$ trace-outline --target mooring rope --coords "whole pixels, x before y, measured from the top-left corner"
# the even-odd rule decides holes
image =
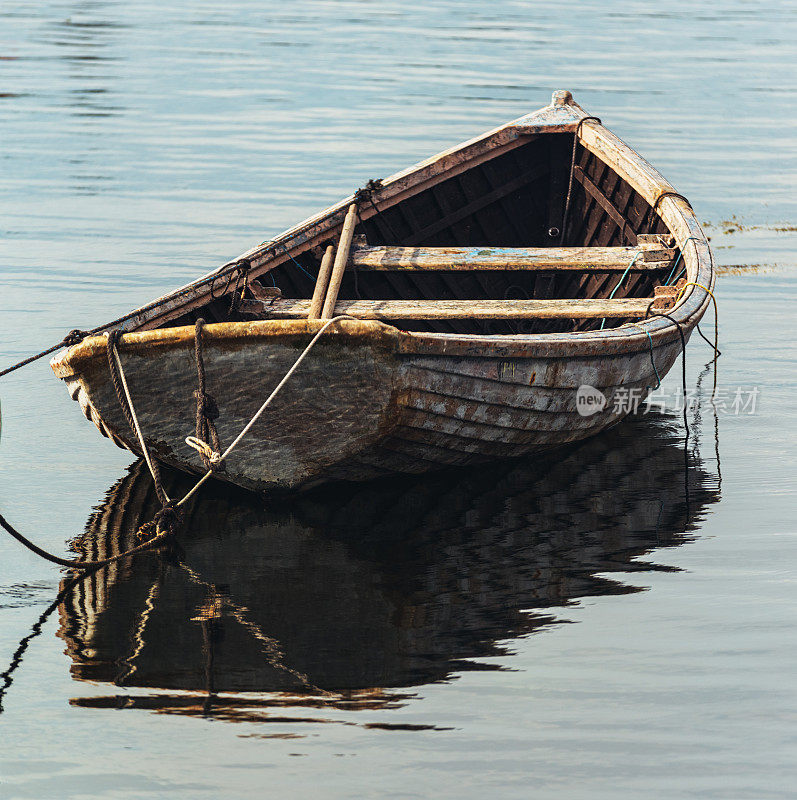
[[[228,594],[218,592],[216,585],[205,580],[196,572],[184,563],[177,564],[195,584],[206,589],[214,599],[218,599],[220,608],[228,607],[231,615],[260,645],[263,652],[266,656],[271,667],[281,670],[297,679],[304,687],[317,694],[329,697],[337,697],[335,693],[325,690],[312,683],[306,674],[285,664],[286,657],[277,640],[266,634],[258,624],[250,620],[246,615],[251,612],[247,607],[236,603]]]
[[[154,526],[157,532],[155,536],[137,546],[108,558],[94,561],[84,561],[77,559],[65,559],[48,552],[37,545],[18,531],[0,513],[0,525],[15,539],[34,553],[46,560],[63,567],[80,570],[92,569],[104,566],[132,555],[152,549],[159,545],[172,535],[177,518],[173,508],[167,507],[156,513],[155,517],[149,522],[142,525],[138,532],[139,537]]]
[[[698,333],[709,345],[713,347],[714,352],[713,365],[713,386],[711,398],[713,402],[716,393],[717,385],[717,361],[721,353],[718,348],[718,308],[716,298],[712,290],[697,282],[688,282],[682,287],[677,296],[675,303],[677,304],[685,293],[688,287],[693,286],[702,289],[712,300],[715,318],[715,340],[713,344],[704,336],[697,325]]]
[[[230,455],[275,398],[321,337],[331,325],[344,319],[352,319],[347,315],[339,315],[327,321],[314,336],[268,397],[261,405],[250,420],[223,453],[219,454],[218,463],[223,462]],[[181,507],[214,473],[214,469],[209,469],[175,506]]]
[[[154,530],[155,535],[140,545],[106,559],[95,561],[85,561],[65,559],[44,550],[18,531],[0,514],[0,525],[14,538],[37,555],[55,564],[77,570],[91,569],[109,564],[131,555],[151,549],[163,542],[173,534],[182,518],[179,510],[214,473],[220,464],[231,454],[276,397],[321,337],[331,325],[344,319],[352,319],[347,315],[340,315],[327,321],[313,337],[277,385],[226,450],[218,456],[215,470],[212,466],[178,502],[171,501],[160,483],[160,476],[155,461],[150,457],[130,395],[123,366],[116,347],[118,332],[112,332],[108,335],[109,365],[114,362],[132,421],[131,426],[138,438],[145,460],[156,483],[156,490],[163,506],[151,521],[141,526],[137,534],[140,539]]]
[[[687,413],[687,382],[686,359],[686,339],[680,322],[668,314],[661,312],[650,313],[653,303],[652,301],[648,307],[645,318],[648,319],[655,317],[660,317],[668,320],[676,326],[681,341],[682,349],[682,388],[684,401],[683,416],[686,437],[685,440],[685,447],[690,435]]]
[[[241,259],[230,265],[225,265],[211,274],[181,289],[175,291],[144,306],[94,328],[87,330],[73,329],[58,343],[24,359],[0,371],[0,378],[52,353],[64,347],[68,347],[77,344],[86,338],[116,327],[127,321],[181,297],[187,296],[199,288],[213,283],[220,277],[230,275],[240,269],[243,261],[249,263],[248,259]]]
[[[679,248],[679,252],[674,264],[668,277],[664,282],[664,285],[669,285],[682,258],[686,244],[690,241],[695,241],[695,250],[697,247],[697,242],[702,241],[699,237],[691,236],[684,240],[684,241]],[[681,271],[675,279],[677,281],[686,269],[685,265]]]
[[[90,576],[97,568],[90,568],[69,580],[57,594],[55,598],[34,623],[29,633],[21,639],[11,658],[9,665],[0,675],[2,682],[0,686],[0,713],[3,713],[3,701],[14,680],[14,674],[21,664],[25,653],[31,641],[40,635],[46,622],[55,610],[59,607],[61,603],[75,587]]]
[[[149,454],[134,407],[117,348],[117,343],[122,334],[118,329],[107,333],[107,350],[109,369],[118,401],[133,433],[137,437],[145,460],[154,480],[156,492],[163,506],[169,503],[170,499],[163,487],[157,463]]]
[[[197,388],[194,393],[196,400],[196,424],[195,437],[186,437],[186,443],[198,450],[206,469],[216,469],[219,458],[213,459],[221,449],[220,441],[215,422],[219,415],[218,405],[213,397],[206,392],[206,379],[204,361],[202,332],[206,321],[202,318],[198,318],[195,324],[195,358],[197,369]]]
[[[359,206],[363,200],[368,201],[371,205],[375,213],[376,218],[383,222],[393,240],[393,244],[400,245],[401,238],[397,236],[389,221],[383,214],[378,207],[373,197],[374,192],[383,188],[381,179],[370,179],[363,188],[358,189],[354,194],[354,202]]]
[[[658,384],[654,387],[649,387],[656,391],[661,385],[661,380],[654,359],[654,347],[652,337],[650,331],[637,322],[630,322],[629,325],[636,327],[644,332],[648,336],[650,351],[650,361]]]

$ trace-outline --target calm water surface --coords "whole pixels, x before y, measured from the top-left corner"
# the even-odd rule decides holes
[[[650,159],[692,202],[710,234],[720,266],[720,390],[759,387],[756,414],[733,415],[710,405],[709,349],[696,338],[688,349],[689,381],[700,401],[689,417],[695,433],[685,462],[682,427],[674,410],[644,416],[558,457],[325,493],[273,508],[235,491],[211,490],[195,505],[178,559],[139,558],[76,584],[40,628],[36,625],[66,577],[9,541],[0,543],[0,669],[19,664],[2,682],[0,796],[12,798],[326,796],[612,798],[787,798],[797,784],[797,495],[794,311],[797,298],[797,85],[797,8],[793,2],[643,3],[413,2],[3,2],[0,6],[0,362],[4,365],[61,338],[66,330],[100,323],[221,263],[362,185],[543,104],[562,87]],[[95,553],[122,546],[154,509],[149,479],[84,420],[44,362],[1,380],[0,511],[50,550]],[[680,382],[674,373],[663,386],[671,398]]]

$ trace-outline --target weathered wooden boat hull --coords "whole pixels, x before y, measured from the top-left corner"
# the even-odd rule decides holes
[[[513,457],[586,438],[613,424],[628,412],[627,403],[618,409],[613,401],[618,390],[634,390],[642,397],[655,382],[646,336],[643,349],[614,354],[560,357],[428,354],[413,352],[413,336],[381,323],[343,320],[328,338],[322,339],[295,377],[230,457],[218,477],[253,490],[270,493],[308,487],[330,480],[364,480],[396,472],[416,473],[449,465],[465,465],[494,458]],[[172,328],[127,336],[121,355],[137,414],[153,456],[173,466],[198,473],[205,472],[198,454],[183,441],[193,432],[196,380],[193,328]],[[219,406],[218,430],[222,443],[230,443],[292,364],[319,322],[269,321],[206,326],[204,351],[208,390]],[[96,337],[59,360],[57,370],[86,414],[106,437],[135,452],[139,449],[119,406],[108,372],[105,337]],[[604,410],[582,417],[576,407],[576,391],[584,383],[601,391],[608,398]],[[666,372],[680,353],[680,340],[660,344],[653,354],[660,373]]]
[[[306,488],[326,481],[366,479],[392,473],[410,473],[528,453],[587,438],[612,425],[628,412],[628,404],[614,404],[620,390],[643,396],[669,370],[681,351],[680,331],[687,339],[707,306],[715,275],[707,242],[688,203],[647,162],[573,103],[568,93],[556,93],[554,104],[385,180],[360,211],[361,229],[377,244],[385,240],[387,229],[400,232],[398,246],[468,244],[491,232],[499,246],[539,246],[559,231],[549,223],[558,220],[569,243],[583,247],[633,245],[641,233],[661,233],[673,238],[688,284],[670,317],[678,323],[655,317],[628,326],[613,320],[604,330],[597,319],[560,325],[549,320],[532,321],[528,330],[506,323],[431,321],[397,327],[378,321],[341,321],[328,331],[280,395],[225,464],[218,477],[256,491],[275,492]],[[148,446],[159,459],[189,472],[204,471],[199,457],[184,441],[194,430],[196,376],[193,321],[199,316],[223,319],[211,285],[198,284],[139,313],[118,347]],[[231,442],[323,323],[317,321],[267,319],[208,324],[204,336],[208,389],[221,409],[217,424],[222,444]],[[619,283],[617,273],[538,272],[485,278],[461,270],[454,276],[398,274],[376,270],[358,278],[368,297],[430,298],[434,286],[456,298],[469,281],[482,281],[507,296],[518,284],[528,297],[646,297],[654,285],[646,271]],[[351,197],[246,254],[250,279],[265,275],[300,298],[310,298],[314,285],[295,268],[317,269],[314,255],[339,234]],[[139,452],[110,383],[104,337],[93,337],[53,359],[53,369],[101,432],[121,446]],[[586,417],[576,411],[576,391],[584,384],[603,392],[606,408]],[[569,169],[571,147],[575,155],[571,173],[573,211],[562,220],[567,173],[534,159],[563,154]],[[355,275],[344,279],[341,299],[354,298],[359,290]],[[529,241],[521,240],[519,215],[531,215]],[[480,180],[488,187],[474,199]]]

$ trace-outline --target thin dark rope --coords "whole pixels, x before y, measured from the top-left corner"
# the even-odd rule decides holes
[[[68,347],[78,343],[96,331],[85,331],[78,329],[73,329],[58,343],[38,353],[28,357],[5,369],[0,372],[1,377],[56,351],[64,347]]]
[[[18,531],[0,513],[0,525],[14,538],[24,546],[37,555],[50,562],[66,568],[82,570],[97,568],[152,548],[158,545],[173,533],[179,521],[180,516],[173,504],[169,503],[156,513],[151,521],[142,525],[137,534],[140,539],[155,529],[155,535],[133,548],[108,558],[95,561],[82,561],[78,559],[65,559],[55,555],[41,548]]]
[[[700,328],[700,327],[698,322],[696,325],[697,332],[706,343],[709,344],[714,352],[714,357],[713,361],[715,362],[717,358],[721,356],[722,353],[715,344],[711,341],[705,336]]]
[[[686,513],[687,523],[690,518],[689,464],[689,443],[690,431],[688,423],[687,404],[686,345],[685,336],[683,332],[681,324],[671,316],[667,314],[659,312],[651,314],[652,303],[647,308],[645,319],[656,317],[666,318],[676,326],[681,340],[682,348],[682,388],[684,405],[683,408],[683,420],[685,429],[684,452],[684,489]]]
[[[681,340],[682,348],[682,388],[684,401],[683,418],[686,436],[685,442],[688,442],[690,431],[688,423],[687,410],[687,382],[686,359],[686,339],[680,322],[676,320],[671,316],[662,312],[651,313],[652,303],[647,308],[645,319],[657,317],[665,318],[675,325],[678,331]]]
[[[207,444],[217,453],[221,452],[221,446],[215,422],[219,415],[219,411],[216,401],[206,390],[206,379],[203,352],[203,346],[202,331],[206,321],[202,318],[198,318],[195,324],[195,357],[197,369],[197,389],[193,392],[196,399],[196,438]],[[213,462],[205,451],[200,451],[200,456],[206,469],[216,469],[219,465]]]
[[[567,222],[569,217],[572,193],[577,148],[578,142],[583,124],[587,121],[592,120],[601,124],[600,118],[593,116],[586,116],[579,120],[574,135],[570,169],[570,174],[567,193],[559,244],[562,245],[565,239]]]
[[[293,256],[284,243],[282,243],[283,251],[290,259],[310,280],[315,281],[317,280],[317,277],[313,275],[299,263],[297,259]]]
[[[16,370],[63,348],[77,344],[85,338],[118,326],[127,321],[181,297],[191,294],[199,288],[213,283],[220,277],[230,275],[240,269],[241,261],[249,261],[244,259],[231,265],[225,265],[214,273],[187,286],[104,324],[88,330],[73,329],[58,343],[0,371],[0,378]]]
[[[671,197],[683,200],[691,209],[691,203],[686,197],[679,193],[674,191],[663,191],[656,199],[653,204],[652,209],[655,214],[661,201],[666,197]]]
[[[236,286],[242,271],[247,272],[251,267],[251,262],[247,259],[243,259],[236,263],[234,268],[224,275],[218,275],[215,277],[226,277],[227,280],[221,293],[216,294],[215,290],[215,279],[209,283],[209,294],[211,301],[215,301],[226,295],[232,283],[234,276],[236,281]]]

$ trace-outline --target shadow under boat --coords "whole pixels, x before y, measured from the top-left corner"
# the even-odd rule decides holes
[[[718,488],[694,448],[685,460],[681,433],[673,417],[646,415],[571,449],[547,456],[438,473],[418,478],[326,487],[282,506],[266,505],[257,497],[217,483],[188,508],[175,557],[141,556],[115,563],[88,576],[63,600],[60,628],[76,679],[172,693],[78,698],[72,703],[93,707],[127,705],[184,713],[214,713],[229,719],[251,718],[255,707],[331,705],[374,708],[397,701],[393,690],[448,679],[465,670],[496,669],[496,664],[479,660],[508,653],[508,641],[556,622],[554,610],[584,596],[630,593],[642,588],[605,575],[665,568],[636,560],[654,548],[677,546],[692,539],[708,505],[719,500]],[[149,476],[139,463],[110,490],[74,547],[83,558],[104,558],[133,546],[136,529],[160,508]],[[178,473],[163,473],[171,497],[190,487],[190,479]],[[260,697],[219,697],[219,693],[270,693]]]

